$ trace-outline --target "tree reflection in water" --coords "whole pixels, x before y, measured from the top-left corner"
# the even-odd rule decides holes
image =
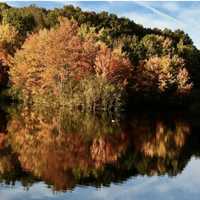
[[[77,184],[99,186],[104,185],[108,185],[112,182],[120,182],[132,176],[143,175],[162,175],[166,174],[175,176],[183,170],[191,156],[196,153],[198,148],[192,149],[192,128],[187,121],[174,114],[166,118],[161,115],[137,115],[122,119],[113,120],[103,116],[99,117],[81,113],[54,112],[49,110],[44,112],[40,112],[29,108],[23,108],[19,112],[10,114],[9,121],[4,121],[1,126],[0,141],[0,180],[9,184],[14,184],[15,180],[20,180],[26,187],[37,181],[42,180],[47,184],[52,186],[52,189],[58,191],[73,189]]]

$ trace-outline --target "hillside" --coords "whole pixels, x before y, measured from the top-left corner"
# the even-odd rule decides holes
[[[200,52],[194,45],[188,34],[180,30],[172,31],[168,29],[163,29],[165,30],[145,28],[126,18],[120,18],[115,15],[104,12],[99,13],[91,12],[85,12],[78,8],[71,6],[65,6],[60,9],[49,10],[32,6],[21,8],[14,8],[4,3],[0,3],[0,51],[5,53],[12,57],[12,69],[10,73],[11,77],[8,83],[16,89],[26,91],[23,95],[37,93],[37,96],[42,96],[44,93],[37,89],[36,85],[45,88],[49,88],[50,93],[60,95],[62,92],[55,88],[56,83],[52,82],[55,76],[60,77],[60,66],[68,66],[76,79],[86,79],[91,81],[79,84],[79,98],[83,97],[84,92],[90,87],[95,83],[103,84],[95,79],[100,76],[104,78],[103,83],[115,88],[108,91],[103,90],[110,105],[111,90],[117,93],[117,98],[134,99],[146,98],[152,101],[156,100],[160,101],[169,97],[173,99],[181,98],[190,95],[194,91],[198,90],[200,82]],[[46,78],[42,81],[41,74],[44,72],[45,76],[50,75],[50,68],[54,71],[52,77],[49,77],[49,85],[40,85],[47,82]],[[97,97],[92,93],[96,99],[84,100],[94,105],[104,97]],[[31,75],[23,73],[19,70],[28,71],[32,70]],[[73,40],[77,48],[72,45],[70,39],[66,35],[70,36]],[[43,67],[40,71],[40,75],[36,75],[37,71],[41,66],[41,62]],[[85,49],[87,45],[87,51],[80,52],[80,49]],[[74,50],[72,51],[66,51],[66,47]],[[85,69],[86,62],[90,63]],[[76,72],[72,69],[76,65]],[[63,56],[66,60],[61,62]],[[64,84],[67,78],[63,78]],[[100,61],[105,63],[99,65]],[[23,86],[20,84],[23,79]],[[69,93],[68,90],[63,93]],[[77,56],[77,60],[73,59]],[[99,90],[98,85],[96,90]]]

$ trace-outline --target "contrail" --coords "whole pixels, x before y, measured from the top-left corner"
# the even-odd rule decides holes
[[[169,15],[163,12],[162,12],[159,10],[149,5],[148,5],[144,2],[134,2],[137,4],[148,9],[154,13],[160,16],[173,21],[176,23],[178,23],[181,27],[185,27],[186,24],[185,24],[181,21],[177,19],[176,18]]]

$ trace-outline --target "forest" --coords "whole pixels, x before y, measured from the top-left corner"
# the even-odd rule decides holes
[[[174,31],[167,29],[161,30],[156,28],[152,29],[144,27],[127,18],[120,18],[116,15],[105,12],[96,13],[82,11],[79,7],[66,6],[49,10],[32,5],[28,7],[18,8],[12,7],[4,3],[0,3],[0,87],[2,96],[9,96],[13,99],[30,105],[45,106],[55,108],[64,107],[70,110],[78,109],[78,110],[91,112],[102,111],[117,111],[145,103],[149,105],[166,105],[181,106],[189,105],[197,101],[200,87],[200,52],[194,44],[191,38],[181,30]]]

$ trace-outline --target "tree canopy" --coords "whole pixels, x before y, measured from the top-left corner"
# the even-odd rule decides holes
[[[96,78],[100,76],[104,78],[109,84],[124,88],[124,93],[135,94],[162,96],[163,93],[172,96],[180,96],[191,93],[193,87],[199,89],[200,83],[200,75],[199,71],[200,61],[200,52],[194,45],[191,39],[187,34],[180,30],[172,31],[168,29],[163,30],[146,28],[137,24],[132,20],[112,14],[110,14],[104,11],[99,13],[82,11],[80,8],[72,6],[66,6],[49,10],[32,5],[28,7],[20,8],[13,8],[2,2],[0,5],[1,12],[0,17],[0,44],[4,51],[13,56],[14,62],[10,72],[11,76],[11,84],[18,88],[21,83],[25,90],[42,94],[35,88],[46,88],[46,85],[55,92],[59,85],[55,85],[62,79],[66,82],[66,74],[73,74],[76,80],[82,80],[91,75]],[[65,22],[60,23],[64,19]]]

